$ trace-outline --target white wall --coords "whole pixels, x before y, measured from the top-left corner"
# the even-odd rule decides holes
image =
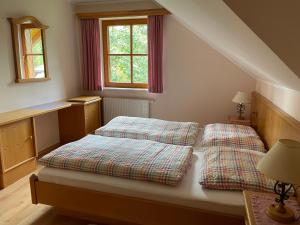
[[[300,92],[292,90],[287,88],[263,81],[257,81],[256,90],[259,93],[268,99],[273,103],[291,116],[295,118],[296,120],[300,121]]]
[[[68,1],[62,0],[28,0],[24,1],[16,0],[1,0],[0,7],[0,101],[0,112],[9,111],[34,105],[41,104],[75,96],[80,93],[80,86],[76,44],[75,25],[75,16],[73,12],[73,8]],[[21,17],[28,15],[34,16],[49,27],[46,31],[46,41],[48,53],[48,62],[50,81],[18,84],[14,83],[15,75],[10,25],[7,19],[9,17]],[[49,115],[47,123],[41,122],[38,126],[40,131],[46,135],[48,130],[59,131],[50,126],[57,126],[57,117]],[[44,138],[40,146],[47,147],[56,143],[52,143],[58,140]]]
[[[221,0],[154,0],[162,5],[176,16],[187,27],[208,43],[214,48],[239,66],[260,79],[264,79],[279,84],[283,85],[292,89],[300,91],[300,80],[295,73],[291,71],[281,59],[254,33],[228,6]]]
[[[103,96],[133,97],[153,99],[151,106],[151,116],[162,119],[182,121],[198,121],[201,125],[212,122],[225,122],[228,115],[235,113],[235,106],[231,101],[236,92],[240,90],[250,92],[255,90],[255,79],[250,76],[245,72],[211,47],[205,42],[182,24],[173,16],[165,16],[164,43],[164,94],[150,94],[145,90],[116,89],[110,88],[106,88],[101,93],[97,92],[92,93],[86,92],[86,94],[99,94]],[[95,8],[110,11],[116,11],[114,4],[98,4],[96,8],[90,4],[85,6],[83,10],[81,6],[76,7],[77,11],[96,11]],[[130,5],[128,2],[125,7],[121,9],[130,9]]]
[[[186,28],[172,16],[167,16],[165,20],[164,47],[164,67],[163,71],[164,77],[164,93],[160,94],[154,95],[155,101],[152,106],[152,116],[165,119],[185,121],[190,120],[197,121],[202,124],[214,122],[225,122],[228,115],[235,113],[235,106],[231,101],[236,92],[240,90],[250,92],[254,90],[255,86],[255,80],[223,56],[213,49],[192,32]]]

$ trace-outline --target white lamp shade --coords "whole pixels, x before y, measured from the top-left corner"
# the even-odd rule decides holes
[[[237,91],[237,93],[232,100],[232,102],[240,104],[243,103],[241,104],[246,104],[251,102],[251,100],[250,95],[244,92],[239,91],[238,93]]]
[[[257,169],[266,176],[275,180],[290,184],[300,184],[300,143],[296,141],[287,139],[281,139],[276,142],[265,156],[259,161],[257,165]]]

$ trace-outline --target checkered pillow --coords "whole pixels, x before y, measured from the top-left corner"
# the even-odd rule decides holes
[[[253,128],[247,126],[232,124],[227,124],[218,123],[206,125],[204,131],[202,139],[202,147],[221,146],[230,147],[240,149],[248,149],[262,152],[266,151],[263,143]]]
[[[264,153],[243,149],[234,149],[226,147],[210,147],[204,154],[204,162],[205,162],[203,170],[201,173],[200,182],[205,188],[227,190],[241,190],[264,191],[273,191],[275,181],[272,180],[266,177],[262,174],[256,169],[256,165],[261,158],[265,155]]]

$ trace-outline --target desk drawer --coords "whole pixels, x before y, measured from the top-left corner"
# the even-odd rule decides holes
[[[32,119],[26,119],[16,122],[0,127],[0,140],[2,163],[3,163],[2,167],[4,173],[5,172],[11,169],[36,156],[34,144],[34,140]]]

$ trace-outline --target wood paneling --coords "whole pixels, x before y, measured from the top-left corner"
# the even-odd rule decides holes
[[[255,128],[265,144],[268,149],[279,139],[292,139],[300,141],[300,122],[295,119],[286,113],[276,106],[270,101],[258,93],[254,92],[252,96],[252,104],[251,108],[252,114],[252,124]]]
[[[148,200],[115,194],[105,193],[86,189],[39,181],[36,175],[31,176],[31,187],[33,195],[32,198],[34,203],[41,203],[72,211],[74,215],[85,215],[89,218],[106,218],[106,220],[119,221],[123,221],[128,223],[150,225],[180,225],[184,224],[195,225],[217,225],[221,224],[226,225],[243,224],[243,217],[237,217],[224,214],[216,213],[198,209],[162,202]]]
[[[77,15],[80,19],[99,18],[119,17],[137,16],[141,16],[160,15],[167,15],[171,13],[167,10],[163,8],[158,8],[160,9],[154,9],[136,10],[120,11],[104,12],[86,13],[77,13]]]

